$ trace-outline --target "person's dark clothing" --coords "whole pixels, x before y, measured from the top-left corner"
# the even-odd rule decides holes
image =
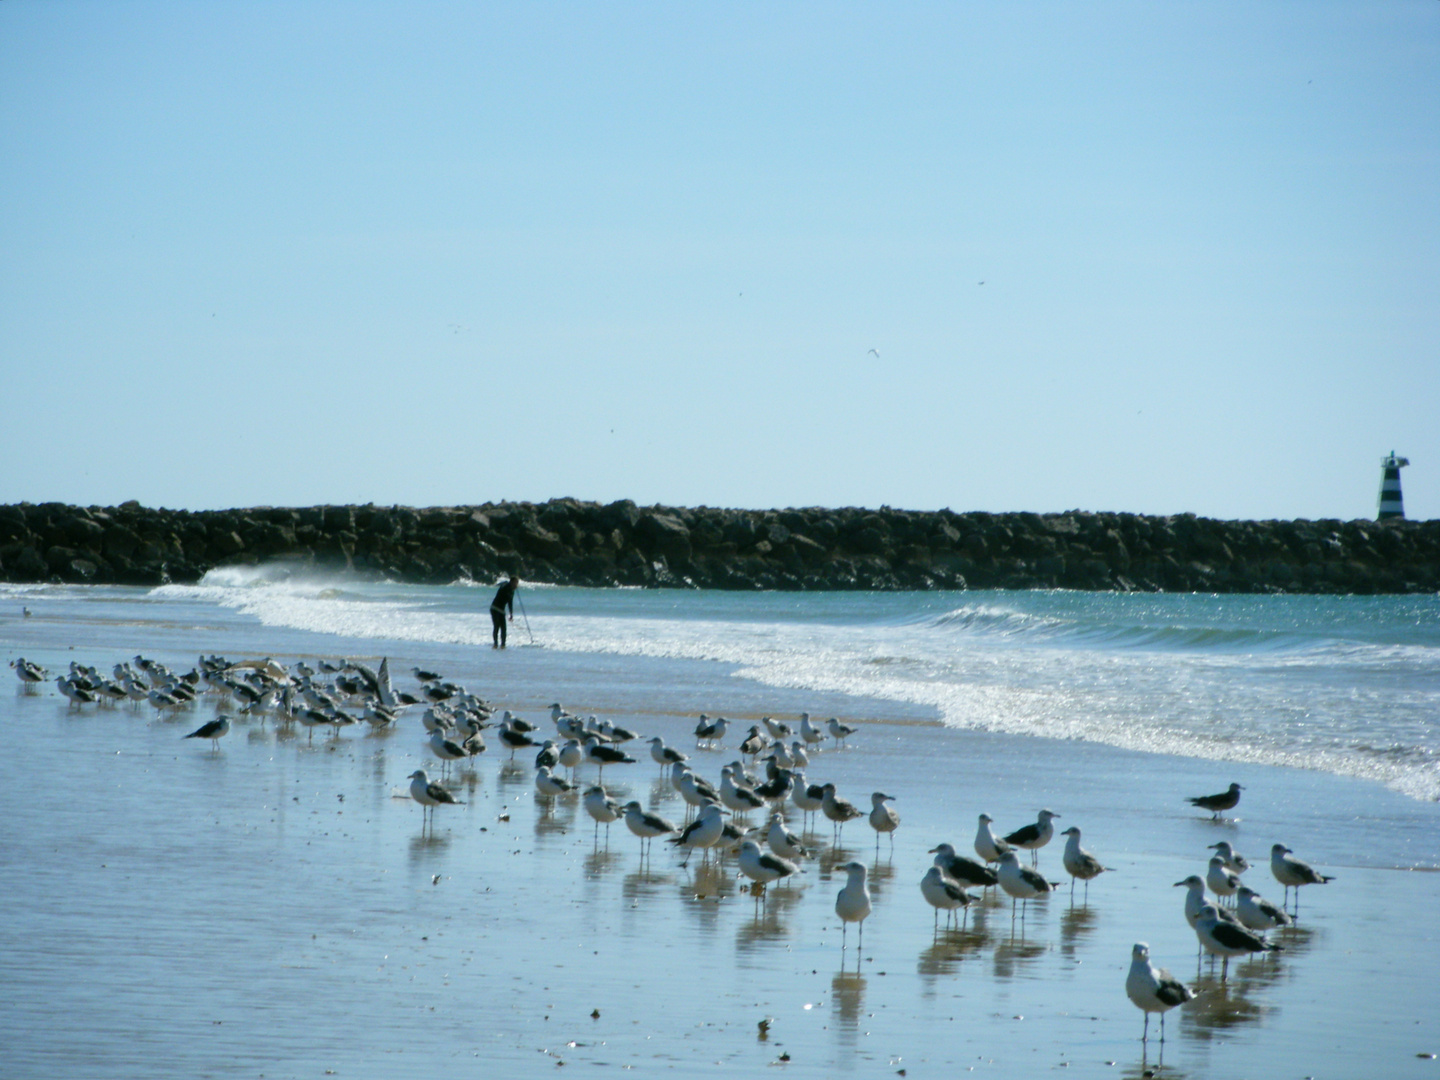
[[[504,647],[507,641],[506,608],[508,607],[510,616],[513,618],[515,592],[519,582],[511,580],[503,584],[497,592],[490,608],[492,619],[492,643],[498,647]]]

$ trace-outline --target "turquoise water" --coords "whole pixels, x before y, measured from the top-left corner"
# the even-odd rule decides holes
[[[768,687],[895,701],[953,727],[1096,742],[1122,748],[1221,760],[1308,768],[1378,781],[1416,799],[1440,799],[1440,597],[1240,596],[1042,592],[836,593],[738,593],[529,587],[511,640],[577,655],[602,654],[651,661],[708,661],[722,666],[724,694],[711,710],[763,711]],[[252,618],[265,627],[391,641],[488,646],[490,587],[419,587],[341,577],[305,577],[275,568],[215,571],[198,586],[168,586],[148,591],[43,588],[47,598],[89,603],[140,599],[203,623],[208,612]],[[35,592],[10,586],[11,601]]]

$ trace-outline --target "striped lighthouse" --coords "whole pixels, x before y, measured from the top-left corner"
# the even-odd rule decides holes
[[[1379,497],[1378,520],[1397,518],[1404,519],[1404,513],[1400,479],[1400,469],[1409,464],[1408,458],[1397,457],[1393,451],[1390,455],[1382,459],[1382,482]]]

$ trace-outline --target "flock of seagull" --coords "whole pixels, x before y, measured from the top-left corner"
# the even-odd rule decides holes
[[[685,817],[677,823],[632,800],[622,803],[604,787],[604,768],[638,764],[625,747],[645,741],[636,733],[599,718],[571,715],[558,702],[549,706],[554,738],[509,710],[501,711],[436,672],[412,667],[420,692],[396,692],[386,659],[376,670],[350,659],[286,666],[270,658],[230,662],[218,656],[202,657],[192,671],[177,674],[158,661],[137,656],[105,674],[76,663],[52,681],[75,709],[90,704],[146,703],[165,713],[184,709],[208,691],[233,707],[183,737],[220,743],[237,715],[305,726],[312,741],[315,728],[329,728],[336,739],[345,727],[392,728],[410,708],[421,708],[426,745],[441,767],[439,780],[422,767],[409,774],[408,794],[422,809],[422,831],[433,827],[435,809],[461,803],[444,781],[451,765],[487,752],[486,732],[510,754],[534,751],[534,792],[543,803],[577,798],[598,831],[620,820],[639,841],[642,866],[658,838],[683,854],[683,867],[698,850],[703,862],[733,854],[758,906],[769,886],[793,879],[818,849],[786,825],[787,804],[800,814],[802,830],[820,815],[831,824],[831,850],[840,852],[844,825],[864,818],[874,833],[877,857],[882,836],[892,845],[901,820],[885,791],[872,792],[868,812],[838,794],[835,783],[811,784],[806,769],[828,741],[838,750],[857,729],[832,717],[822,728],[803,712],[795,726],[768,716],[749,728],[739,745],[740,757],[721,768],[717,785],[693,771],[689,755],[655,735],[648,740],[650,758],[685,805]],[[1295,925],[1301,886],[1332,881],[1277,842],[1271,849],[1270,871],[1286,892],[1279,908],[1241,881],[1250,863],[1225,840],[1214,845],[1207,872],[1174,883],[1185,888],[1184,916],[1196,934],[1199,952],[1220,959],[1223,983],[1230,958],[1281,950],[1266,934]],[[933,908],[936,931],[943,911],[948,925],[994,886],[1011,897],[1012,920],[1024,920],[1027,903],[1060,887],[1038,870],[1039,851],[1052,841],[1058,815],[1047,807],[1031,823],[1000,836],[989,814],[979,814],[972,858],[944,842],[929,851],[935,858],[918,885],[922,898]],[[1151,962],[1148,944],[1136,942],[1126,983],[1127,996],[1144,1013],[1143,1043],[1151,1013],[1159,1013],[1162,1044],[1165,1012],[1195,998],[1197,991]],[[834,904],[842,929],[842,958],[848,947],[848,927],[856,924],[858,947],[873,906],[866,864],[853,860],[835,866],[847,875]],[[1072,904],[1076,882],[1088,883],[1111,868],[1081,846],[1081,829],[1067,827],[1061,862],[1069,877]],[[696,749],[720,749],[732,721],[701,714],[694,730]],[[1188,800],[1216,817],[1238,805],[1242,786],[1233,783],[1226,791]],[[23,686],[32,693],[52,678],[42,667],[22,658],[10,662]],[[596,782],[582,785],[576,775],[585,763],[597,766]],[[750,826],[751,813],[764,815],[765,825]]]

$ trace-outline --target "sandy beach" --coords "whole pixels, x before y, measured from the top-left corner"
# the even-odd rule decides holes
[[[756,903],[729,858],[714,870],[659,848],[642,868],[637,841],[619,825],[599,837],[573,797],[547,807],[533,795],[531,753],[490,750],[451,784],[465,805],[439,808],[431,835],[405,785],[415,767],[435,769],[412,714],[390,733],[347,732],[338,739],[241,721],[218,748],[180,738],[216,711],[208,701],[169,719],[124,707],[71,709],[51,686],[40,695],[0,694],[0,808],[6,825],[0,860],[8,993],[0,1018],[9,1075],[355,1077],[415,1074],[536,1075],[574,1066],[684,1075],[753,1075],[768,1067],[808,1076],[1029,1076],[1056,1069],[1083,1076],[1432,1077],[1436,1068],[1440,897],[1440,808],[1366,782],[1315,772],[1123,751],[1096,744],[951,730],[916,706],[799,691],[767,690],[771,715],[836,714],[861,726],[849,749],[818,753],[808,773],[861,805],[875,789],[892,793],[903,820],[892,850],[862,820],[846,826],[840,850],[822,821],[804,878]],[[389,658],[396,673],[424,663],[538,722],[555,699],[684,748],[711,779],[737,754],[734,730],[722,751],[693,751],[694,714],[726,710],[723,665],[669,662],[663,683],[628,657],[352,640],[221,619],[203,626],[164,614],[125,621],[52,616],[38,603],[35,618],[0,623],[7,658],[21,653],[56,670],[72,659],[106,668],[140,651],[183,669],[199,655]],[[1071,904],[1058,841],[1040,852],[1040,869],[1064,886],[1013,924],[1008,900],[988,898],[962,932],[936,933],[918,888],[936,842],[968,852],[980,811],[1012,830],[1050,806],[1112,868]],[[1264,856],[1280,840],[1337,880],[1303,892],[1298,929],[1275,935],[1285,950],[1266,960],[1232,961],[1228,983],[1202,967],[1173,882],[1204,869],[1208,845],[1227,838],[1255,864],[1245,880],[1278,902]],[[1136,941],[1203,993],[1168,1018],[1166,1046],[1140,1044],[1142,1017],[1123,992],[1131,945]],[[875,910],[844,957],[833,904],[849,857],[869,865]],[[684,808],[640,747],[641,763],[606,770],[610,790],[679,820]],[[1237,780],[1247,791],[1232,820],[1217,824],[1184,802]]]

